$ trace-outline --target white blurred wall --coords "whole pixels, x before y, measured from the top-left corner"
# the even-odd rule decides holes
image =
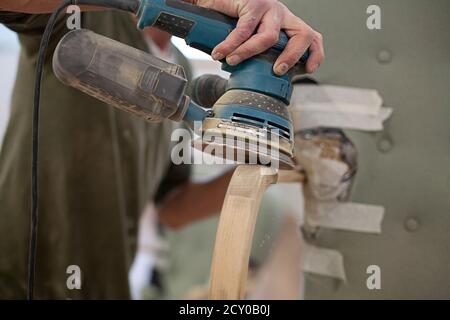
[[[18,60],[19,47],[16,35],[0,24],[0,146],[4,135],[9,115],[9,106],[12,87],[14,83]]]

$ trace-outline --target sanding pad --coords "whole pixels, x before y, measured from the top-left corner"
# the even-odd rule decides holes
[[[217,101],[212,109],[211,116],[204,119],[200,132],[195,132],[201,136],[201,141],[194,142],[194,147],[206,153],[227,159],[240,164],[259,164],[284,169],[293,169],[295,165],[293,160],[293,132],[290,115],[285,104],[279,100],[261,93],[242,90],[229,90]]]
[[[281,137],[274,137],[274,133],[270,134],[261,129],[234,123],[230,121],[215,118],[211,118],[203,121],[203,129],[201,137],[193,141],[193,147],[207,154],[226,159],[238,164],[254,164],[265,165],[286,170],[291,170],[295,168],[295,164],[293,160],[292,154],[289,153],[290,143]]]

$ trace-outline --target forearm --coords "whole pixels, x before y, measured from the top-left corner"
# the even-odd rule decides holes
[[[228,186],[234,170],[231,171],[207,183],[188,183],[177,190],[164,201],[158,210],[159,214],[159,219],[161,223],[175,229],[180,228],[195,221],[212,216],[220,212]]]
[[[0,3],[0,11],[5,11],[25,13],[34,14],[40,14],[49,13],[53,12],[56,7],[62,3],[62,0],[2,0]],[[99,10],[102,8],[91,6],[80,6],[83,11]]]

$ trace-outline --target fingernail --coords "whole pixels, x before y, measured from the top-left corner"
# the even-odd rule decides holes
[[[226,59],[226,60],[228,64],[233,66],[239,64],[241,61],[241,57],[237,55],[231,55],[233,56],[228,56]]]
[[[215,60],[221,60],[225,57],[221,52],[213,51],[212,54],[212,58]]]
[[[282,64],[278,64],[275,68],[275,73],[279,75],[284,75],[288,70],[288,65],[285,63],[280,63]]]

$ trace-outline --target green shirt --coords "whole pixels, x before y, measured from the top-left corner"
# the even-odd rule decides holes
[[[52,53],[59,39],[68,31],[63,17],[57,25],[51,41],[45,66],[41,102],[39,173],[39,227],[37,251],[37,270],[35,294],[37,298],[110,299],[129,298],[128,279],[128,269],[135,250],[138,216],[145,203],[153,197],[170,163],[170,135],[172,126],[170,122],[150,124],[134,116],[115,109],[59,82],[53,74],[51,63]],[[49,15],[32,15],[0,12],[0,22],[18,33],[21,49],[18,71],[12,98],[11,114],[0,156],[0,298],[24,298],[26,294],[27,264],[30,218],[31,116],[36,58],[41,36]],[[130,14],[114,11],[82,13],[82,27],[96,32],[142,50],[149,51]],[[79,265],[82,275],[82,290],[68,290],[66,283],[68,276],[66,270],[69,265]]]

